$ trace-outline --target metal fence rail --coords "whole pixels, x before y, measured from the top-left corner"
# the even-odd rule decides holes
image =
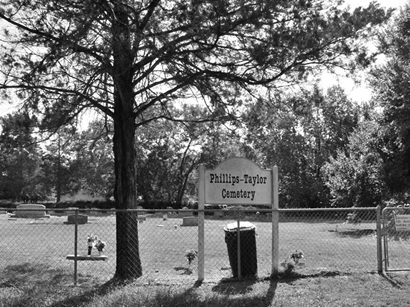
[[[115,272],[116,258],[116,210],[97,210],[59,209],[47,210],[44,217],[14,217],[0,208],[0,246],[0,273],[12,266],[28,264],[41,265],[75,274],[77,283],[90,277],[102,282],[111,279]],[[377,208],[353,209],[279,209],[279,259],[284,262],[296,250],[303,252],[304,257],[296,269],[302,274],[313,274],[323,271],[356,272],[373,272],[378,270],[377,217]],[[198,210],[139,210],[125,210],[137,215],[140,256],[143,270],[141,281],[163,283],[193,281],[197,279],[197,257],[190,262],[186,257],[189,251],[198,249],[198,228],[195,223]],[[237,211],[228,209],[214,210],[205,209],[205,280],[218,280],[231,277],[233,273],[227,246],[225,226],[237,220]],[[256,226],[255,237],[256,249],[245,247],[245,255],[256,252],[257,264],[257,275],[262,278],[271,274],[272,232],[272,210],[245,209],[240,211],[240,221],[248,221]],[[88,249],[87,239],[89,235],[95,235],[106,243],[103,254],[107,257],[107,261],[79,261],[67,260],[67,255],[73,255],[77,245],[77,255],[87,255]],[[82,217],[84,223],[72,224],[75,215]],[[92,254],[97,257],[98,253],[94,248]]]

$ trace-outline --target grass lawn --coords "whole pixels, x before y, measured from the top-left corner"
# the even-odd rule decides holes
[[[223,227],[234,220],[205,220],[205,281],[200,285],[196,284],[196,262],[189,266],[184,256],[186,249],[197,248],[197,227],[181,227],[181,218],[149,218],[139,225],[140,250],[144,277],[126,285],[112,285],[110,280],[115,270],[115,218],[111,216],[99,217],[90,215],[88,224],[79,225],[79,254],[86,254],[87,247],[86,240],[88,234],[96,234],[108,243],[105,253],[109,259],[105,262],[80,262],[78,266],[78,287],[73,287],[73,262],[65,259],[67,254],[73,254],[74,226],[64,224],[66,217],[54,217],[42,220],[10,220],[0,216],[0,307],[5,306],[387,306],[410,306],[410,274],[398,273],[385,277],[377,275],[375,225],[371,223],[348,228],[335,222],[298,222],[280,223],[280,259],[284,259],[292,250],[301,249],[305,255],[305,266],[292,274],[277,280],[269,280],[271,264],[271,226],[270,222],[254,221],[256,228],[258,279],[239,282],[227,282],[226,278],[231,276]],[[410,243],[398,242],[390,245],[398,259],[403,259],[402,264],[407,265]]]
[[[61,271],[40,266],[27,265],[12,267],[6,270],[0,278],[0,306],[92,306],[96,307],[105,306],[233,306],[367,306],[410,306],[410,276],[403,274],[392,275],[388,278],[369,273],[355,273],[349,274],[327,273],[307,275],[295,274],[279,280],[260,279],[237,282],[205,282],[200,285],[184,282],[168,284],[147,284],[136,281],[132,283],[121,285],[99,284],[91,277],[83,277],[81,286],[73,287],[71,281],[71,276]]]

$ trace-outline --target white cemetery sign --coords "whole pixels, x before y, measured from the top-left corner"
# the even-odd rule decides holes
[[[205,170],[205,204],[227,204],[232,205],[236,204],[245,205],[254,205],[252,204],[272,206],[272,171],[262,169],[251,161],[244,158],[232,158],[220,163],[215,169]]]

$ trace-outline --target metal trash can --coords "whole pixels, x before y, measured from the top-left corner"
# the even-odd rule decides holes
[[[257,272],[257,268],[256,235],[256,226],[249,222],[241,221],[240,224],[240,259],[241,277],[249,276],[247,277],[253,276],[252,277],[256,276]],[[233,275],[233,277],[238,277],[238,255],[237,242],[238,238],[237,231],[237,222],[228,224],[224,227],[225,235],[225,241],[227,245],[229,260]]]

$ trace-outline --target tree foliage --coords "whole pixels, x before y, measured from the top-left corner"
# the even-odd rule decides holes
[[[346,96],[342,89],[338,87],[330,88],[325,96],[316,87],[310,92],[304,92],[271,102],[260,101],[254,105],[244,119],[247,129],[247,136],[245,149],[250,157],[263,162],[266,167],[279,166],[281,181],[281,204],[288,207],[322,207],[328,204],[328,192],[322,177],[322,169],[327,160],[347,145],[349,135],[357,125],[360,111]]]
[[[0,140],[0,198],[21,201],[25,201],[42,199],[47,195],[49,191],[43,181],[44,177],[41,167],[41,151],[33,135],[33,132],[36,120],[26,113],[17,113],[0,118],[0,125],[1,129]]]
[[[384,133],[381,137],[380,141],[384,144],[384,149],[382,153],[386,175],[386,182],[389,188],[392,193],[402,193],[408,191],[410,187],[410,93],[408,84],[410,80],[410,56],[409,52],[410,44],[410,6],[406,5],[398,15],[394,22],[379,35],[380,41],[380,50],[386,57],[386,64],[380,65],[373,69],[371,81],[376,94],[376,98],[383,109],[383,115],[382,124]]]
[[[48,140],[43,157],[43,163],[42,167],[48,175],[46,179],[47,184],[51,186],[58,203],[62,195],[72,195],[80,191],[85,191],[94,196],[101,196],[107,199],[113,196],[113,188],[114,184],[113,179],[113,157],[110,136],[103,128],[101,122],[91,122],[88,129],[80,132],[73,127],[59,129],[52,138]]]
[[[380,152],[378,138],[378,132],[380,127],[377,121],[365,121],[360,123],[353,133],[349,137],[349,142],[344,150],[338,150],[337,155],[324,165],[324,175],[326,184],[330,191],[332,198],[331,202],[332,206],[341,207],[350,207],[354,206],[361,207],[374,207],[380,205],[385,196],[386,192],[383,168],[383,161]]]
[[[202,95],[211,109],[211,115],[223,114],[227,106],[237,103],[234,98],[241,87],[250,90],[250,86],[279,80],[286,81],[302,77],[310,69],[323,65],[341,64],[340,55],[348,55],[352,53],[351,41],[358,36],[359,31],[380,23],[386,18],[385,12],[373,4],[367,9],[358,8],[351,14],[334,6],[325,7],[321,1],[192,1],[188,3],[180,1],[56,1],[5,1],[0,16],[10,27],[5,30],[6,37],[10,38],[9,44],[4,48],[2,88],[18,88],[21,96],[32,109],[42,116],[43,122],[48,125],[64,123],[86,108],[93,107],[112,117],[115,113],[114,106],[115,91],[119,91],[122,99],[129,96],[131,107],[130,111],[138,126],[158,118],[170,118],[174,113],[167,107],[177,100],[183,100]],[[128,94],[122,93],[125,80],[128,84]]]
[[[198,136],[194,125],[184,125],[176,122],[160,120],[154,123],[138,128],[136,147],[137,153],[137,166],[138,172],[144,176],[137,176],[138,190],[144,201],[163,200],[169,202],[181,203],[183,198],[186,194],[194,195],[192,175],[198,164],[202,162]]]
[[[232,132],[233,128],[218,122],[197,123],[193,122],[187,123],[159,120],[137,129],[136,149],[137,153],[137,169],[141,176],[137,177],[138,188],[139,194],[144,201],[150,201],[163,200],[180,204],[184,198],[195,197],[198,193],[196,184],[198,177],[197,168],[199,164],[204,163],[209,167],[213,167],[223,160],[234,155],[239,157],[240,143],[239,136]],[[199,112],[198,107],[194,107],[189,110]]]

